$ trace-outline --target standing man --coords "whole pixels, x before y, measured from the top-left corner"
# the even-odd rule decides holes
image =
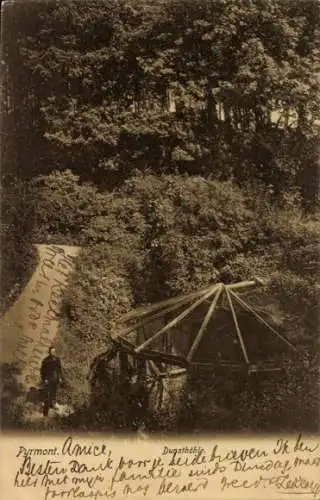
[[[57,392],[59,384],[61,383],[62,371],[60,359],[56,355],[54,347],[49,347],[49,354],[42,362],[40,371],[42,384],[44,388],[44,398],[43,415],[48,417],[49,408],[54,408],[56,401]]]

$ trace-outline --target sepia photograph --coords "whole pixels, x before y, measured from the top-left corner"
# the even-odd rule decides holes
[[[320,3],[316,0],[3,0],[1,8],[1,381],[1,427],[3,431],[42,433],[100,432],[114,436],[135,435],[148,439],[154,436],[257,435],[319,432],[319,303],[320,293],[319,274],[320,18]]]

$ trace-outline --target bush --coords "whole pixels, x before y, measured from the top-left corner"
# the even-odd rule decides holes
[[[0,313],[4,313],[17,298],[24,286],[31,276],[37,264],[37,252],[32,240],[32,233],[34,221],[34,213],[32,203],[32,197],[27,187],[22,183],[17,180],[15,185],[3,188],[1,194],[1,215],[0,238],[1,271],[0,280],[1,284],[0,303]]]
[[[18,377],[20,372],[17,366],[13,364],[5,363],[1,366],[1,426],[5,429],[15,429],[23,427],[23,421],[25,397],[23,387],[18,381]]]

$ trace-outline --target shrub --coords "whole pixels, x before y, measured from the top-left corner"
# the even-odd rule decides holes
[[[32,203],[32,198],[28,189],[24,184],[18,181],[14,186],[8,186],[2,189],[1,198],[0,250],[1,260],[1,268],[0,281],[1,285],[0,302],[0,313],[4,313],[16,299],[32,274],[37,264],[36,249],[33,245],[32,236],[32,232],[34,221],[34,213]]]

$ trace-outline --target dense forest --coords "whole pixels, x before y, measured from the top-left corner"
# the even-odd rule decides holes
[[[92,357],[106,347],[108,334],[123,312],[217,281],[231,282],[256,276],[268,277],[268,292],[282,308],[281,324],[289,337],[314,354],[318,349],[319,288],[318,281],[318,181],[320,94],[319,34],[320,8],[317,0],[141,0],[33,1],[6,2],[3,7],[2,60],[2,133],[1,140],[2,184],[1,246],[2,260],[2,312],[10,305],[28,279],[34,265],[34,243],[52,243],[82,246],[77,269],[65,297],[58,346],[66,365],[72,398],[81,405],[86,400],[85,381]],[[315,379],[312,374],[312,395],[304,390],[305,410],[317,408]]]

